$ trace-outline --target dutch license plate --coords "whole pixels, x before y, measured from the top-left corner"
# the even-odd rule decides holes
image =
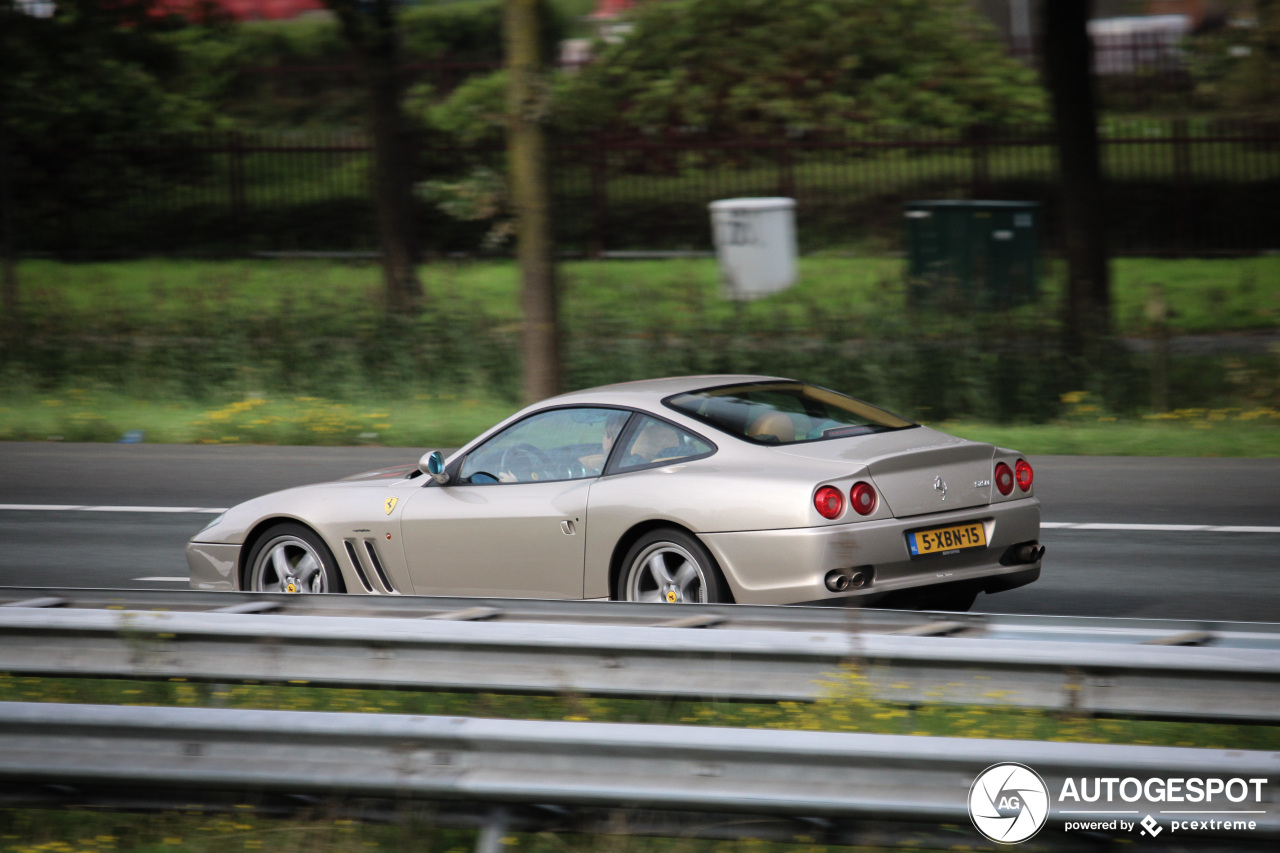
[[[906,536],[912,557],[949,553],[970,548],[985,547],[987,543],[984,526],[980,521],[913,532]]]

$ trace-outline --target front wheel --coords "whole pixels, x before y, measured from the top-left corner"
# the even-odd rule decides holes
[[[325,593],[345,591],[340,572],[331,551],[314,531],[298,523],[287,522],[272,526],[259,537],[251,550],[246,568],[245,587],[249,591],[296,593]]]
[[[662,528],[643,535],[629,550],[622,564],[618,594],[620,600],[659,603],[715,603],[732,601],[728,588],[711,554],[696,537],[676,529]]]

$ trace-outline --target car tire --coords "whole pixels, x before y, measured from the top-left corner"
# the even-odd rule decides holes
[[[732,601],[732,596],[716,562],[705,546],[692,534],[673,528],[659,528],[644,534],[631,546],[621,564],[617,587],[618,600],[674,603],[720,603]]]
[[[246,561],[243,588],[248,591],[294,593],[345,593],[345,586],[335,558],[323,540],[310,528],[296,522],[285,522],[271,526],[257,538]]]

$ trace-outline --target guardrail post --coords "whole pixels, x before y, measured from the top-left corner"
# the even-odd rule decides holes
[[[510,815],[504,807],[496,807],[490,811],[485,823],[478,836],[476,845],[475,853],[502,853],[502,839],[506,833],[509,825]]]

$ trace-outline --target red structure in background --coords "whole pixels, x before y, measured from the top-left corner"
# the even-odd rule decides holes
[[[165,12],[180,14],[193,19],[201,19],[207,12],[214,11],[238,21],[269,20],[280,20],[293,18],[305,13],[323,10],[326,6],[319,0],[158,0],[157,8]]]
[[[636,0],[597,0],[596,8],[592,13],[590,17],[596,19],[611,19],[633,8],[636,4]]]

